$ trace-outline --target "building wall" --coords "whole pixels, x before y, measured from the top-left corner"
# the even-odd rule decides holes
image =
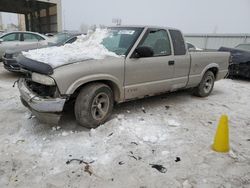
[[[228,47],[234,47],[239,44],[241,43],[245,43],[250,42],[250,34],[207,34],[209,35],[203,34],[186,34],[185,37],[186,41],[191,43],[197,47],[199,48],[206,49],[217,49],[221,47],[221,46]]]
[[[25,22],[25,15],[21,14],[18,14],[18,26],[20,31],[25,31],[26,27]]]
[[[49,8],[50,21],[51,25],[51,32],[55,31],[60,32],[62,31],[62,11],[61,0],[38,0],[36,1],[51,3],[55,4],[57,6],[53,6]]]
[[[47,6],[43,6],[42,8],[38,9],[36,9],[40,7],[34,7],[35,11],[26,15],[26,26],[27,30],[34,31],[42,33],[54,33],[62,31],[61,6],[61,1],[59,0],[37,0],[43,3],[47,3]]]
[[[20,14],[24,15],[24,19],[20,17],[18,18],[19,24],[19,29],[20,27],[22,31],[23,29],[24,23],[25,21],[25,30],[38,32],[45,33],[58,32],[62,31],[62,27],[61,4],[61,0],[0,0],[0,11],[13,13]]]
[[[3,26],[2,13],[0,11],[0,31],[3,30]]]

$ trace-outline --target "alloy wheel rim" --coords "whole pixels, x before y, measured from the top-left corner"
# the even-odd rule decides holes
[[[205,93],[209,93],[212,88],[213,84],[213,79],[210,77],[209,77],[205,80],[204,89]]]
[[[96,95],[92,103],[91,110],[92,116],[95,120],[99,120],[98,121],[103,119],[107,114],[109,109],[110,101],[108,95],[105,93],[98,93],[100,94]]]

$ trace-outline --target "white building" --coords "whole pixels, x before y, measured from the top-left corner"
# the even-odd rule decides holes
[[[185,34],[186,43],[187,42],[188,42],[194,45],[199,48],[206,49],[217,49],[221,47],[221,46],[228,47],[234,47],[239,44],[242,43],[250,43],[250,34]]]

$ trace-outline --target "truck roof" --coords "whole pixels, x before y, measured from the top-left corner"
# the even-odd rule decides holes
[[[150,25],[120,25],[118,26],[108,26],[111,27],[116,27],[120,28],[124,27],[125,29],[125,27],[136,28],[154,28],[165,29],[169,29],[180,30],[175,28],[162,26]]]

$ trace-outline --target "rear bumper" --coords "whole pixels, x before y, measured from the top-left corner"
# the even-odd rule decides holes
[[[57,124],[59,121],[61,117],[61,113],[63,110],[66,99],[62,98],[43,98],[38,96],[29,89],[27,87],[24,79],[20,79],[18,83],[18,87],[20,92],[20,97],[23,104],[25,106],[30,109],[31,112],[41,121],[45,123],[52,124]]]
[[[224,79],[228,73],[228,70],[221,70],[223,71],[219,71],[216,77],[216,80]]]

